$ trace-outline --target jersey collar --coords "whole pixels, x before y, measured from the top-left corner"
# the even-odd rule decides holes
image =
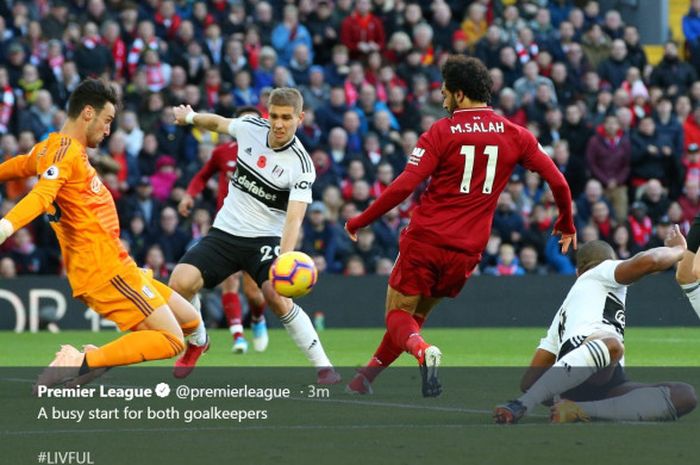
[[[274,148],[270,147],[269,142],[269,131],[268,129],[268,133],[265,139],[266,143],[266,147],[271,149],[275,152],[280,152],[284,151],[288,149],[295,143],[296,139],[296,135],[294,135],[288,143],[283,146],[278,148]]]
[[[484,106],[486,107],[469,108],[459,109],[454,110],[453,113],[464,112],[485,111],[493,111],[493,108],[489,106]]]

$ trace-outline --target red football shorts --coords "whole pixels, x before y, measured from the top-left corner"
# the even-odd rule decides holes
[[[389,279],[389,286],[405,295],[419,295],[429,297],[454,297],[459,293],[481,259],[481,255],[474,255],[438,247],[412,239],[406,235],[402,235],[399,247],[399,254]]]

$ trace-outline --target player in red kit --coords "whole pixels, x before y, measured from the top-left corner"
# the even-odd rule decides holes
[[[247,273],[239,272],[233,274],[221,283],[222,293],[222,306],[234,341],[232,351],[236,353],[243,354],[247,352],[248,344],[244,336],[242,321],[242,306],[238,294],[242,274],[243,280],[243,292],[249,302],[253,335],[253,346],[256,351],[264,351],[268,343],[267,326],[264,318],[265,300],[261,291],[255,282]],[[215,173],[219,173],[216,209],[220,209],[227,194],[231,177],[235,171],[237,163],[238,146],[236,140],[215,148],[210,158],[191,180],[186,192],[178,206],[181,215],[188,216],[194,204],[194,200],[203,190],[209,180]],[[260,112],[255,107],[243,107],[237,112],[236,117],[248,115],[260,116]]]
[[[442,67],[444,107],[451,115],[436,122],[420,138],[408,160],[405,170],[366,211],[346,222],[346,230],[354,241],[357,231],[371,223],[402,202],[424,179],[431,179],[400,238],[399,255],[390,277],[386,306],[386,332],[378,348],[366,367],[362,368],[346,387],[349,393],[371,393],[371,381],[405,351],[411,353],[418,361],[421,368],[423,397],[438,396],[442,390],[436,373],[442,354],[438,348],[425,342],[420,333],[424,321],[442,297],[456,297],[480,259],[489,237],[498,197],[506,186],[513,170],[519,164],[540,174],[551,187],[559,210],[553,233],[560,234],[562,251],[566,253],[570,245],[576,246],[576,235],[572,215],[571,193],[565,179],[531,133],[496,114],[487,104],[490,99],[491,79],[487,69],[479,60],[463,56],[450,56]]]

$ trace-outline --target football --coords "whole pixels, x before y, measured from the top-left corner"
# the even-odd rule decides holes
[[[316,284],[318,275],[316,267],[311,257],[304,253],[296,251],[281,254],[272,265],[269,272],[269,277],[277,293],[283,296],[293,298],[302,296],[311,291],[312,287]]]

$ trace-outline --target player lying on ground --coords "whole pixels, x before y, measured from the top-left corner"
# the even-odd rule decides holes
[[[423,396],[437,396],[442,391],[436,373],[442,354],[438,348],[427,343],[420,334],[421,327],[432,310],[442,297],[455,297],[479,262],[489,237],[498,198],[517,165],[539,173],[550,186],[560,212],[552,233],[561,235],[562,250],[565,254],[571,244],[576,245],[569,188],[563,176],[532,134],[495,113],[487,104],[490,99],[491,80],[488,70],[478,59],[451,55],[442,68],[444,107],[451,116],[438,120],[420,138],[409,159],[405,169],[366,211],[346,223],[346,230],[354,241],[358,230],[368,225],[402,202],[426,179],[430,181],[400,240],[398,257],[390,277],[386,303],[386,333],[374,355],[347,386],[348,392],[365,394],[371,392],[370,384],[382,369],[388,366],[404,351],[411,353],[421,366]]]
[[[35,145],[28,155],[17,156],[0,165],[0,181],[40,176],[32,190],[0,221],[0,243],[4,242],[13,232],[25,226],[42,213],[46,213],[58,239],[73,295],[102,316],[115,322],[122,331],[130,331],[114,341],[101,347],[87,346],[84,353],[69,345],[63,345],[50,366],[63,368],[45,370],[37,383],[51,385],[81,376],[85,380],[96,373],[90,370],[173,357],[184,349],[184,336],[200,324],[200,318],[195,309],[183,298],[139,268],[123,247],[119,238],[119,222],[113,198],[89,162],[85,149],[97,147],[110,132],[110,126],[115,117],[117,100],[114,90],[106,83],[96,80],[84,80],[70,96],[66,123],[59,132],[51,133],[47,139]]]
[[[228,277],[221,283],[222,299],[222,306],[234,341],[232,351],[238,354],[243,354],[247,352],[248,344],[244,336],[241,301],[238,294],[243,278],[243,292],[248,301],[251,314],[251,324],[253,335],[253,346],[256,351],[261,352],[267,348],[269,338],[264,316],[265,302],[263,294],[253,279],[247,273],[237,272]],[[216,205],[217,211],[221,209],[236,167],[238,154],[238,143],[234,141],[219,146],[215,148],[210,158],[191,180],[183,197],[178,206],[179,213],[185,217],[189,215],[197,197],[203,190],[209,180],[215,173],[219,173]],[[260,112],[254,107],[244,107],[235,112],[238,118],[249,115],[260,117]]]
[[[550,402],[560,395],[562,399],[551,407],[551,422],[560,423],[594,419],[617,420],[672,420],[693,410],[697,403],[694,389],[686,383],[666,382],[652,385],[631,382],[626,378],[623,367],[625,318],[625,304],[628,285],[651,273],[666,270],[681,259],[686,249],[685,239],[675,225],[666,239],[666,246],[642,252],[627,260],[616,260],[614,250],[604,241],[592,241],[582,246],[577,255],[577,279],[554,318],[545,338],[541,342],[520,384],[524,394],[519,398],[493,409],[496,423],[515,423],[540,403]]]
[[[231,119],[212,114],[195,113],[189,105],[174,108],[177,124],[192,124],[199,128],[228,134],[237,139],[239,147],[237,165],[228,194],[208,235],[186,253],[171,275],[170,285],[187,299],[192,299],[197,308],[197,294],[202,287],[212,288],[236,271],[243,270],[254,278],[274,313],[279,317],[293,341],[318,371],[318,382],[325,384],[340,382],[340,376],[334,371],[308,315],[293,300],[278,295],[269,280],[269,270],[277,255],[294,250],[307,206],[312,201],[311,188],[315,178],[314,168],[308,153],[294,134],[303,119],[303,98],[295,88],[278,88],[271,93],[269,99],[269,120],[249,116]],[[208,348],[208,339],[202,325],[189,339],[186,352],[176,364],[175,375],[180,377],[189,375],[199,357]]]

